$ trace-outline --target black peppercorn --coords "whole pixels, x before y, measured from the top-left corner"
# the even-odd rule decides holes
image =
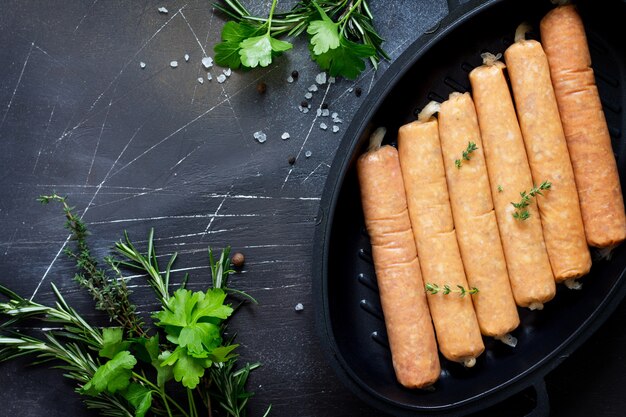
[[[322,102],[321,109],[328,109],[328,105],[325,101],[323,104]]]
[[[234,267],[239,268],[241,268],[243,265],[245,261],[245,258],[243,254],[239,252],[237,252],[231,257],[231,261]]]
[[[300,104],[301,107],[306,108],[310,105],[309,104],[306,100],[303,100]]]
[[[267,87],[265,83],[263,82],[259,82],[256,87],[258,93],[260,94],[264,94],[266,91]]]
[[[356,97],[360,97],[362,93],[362,89],[360,87],[356,87],[355,89],[355,93]]]
[[[297,70],[293,70],[295,71],[292,71],[291,75],[294,80],[298,78],[299,74]]]
[[[296,157],[295,156],[291,156],[288,158],[288,162],[290,165],[294,165],[296,161]]]

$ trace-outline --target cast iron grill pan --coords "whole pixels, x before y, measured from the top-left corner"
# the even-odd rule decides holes
[[[512,43],[515,29],[523,19],[537,29],[540,18],[553,6],[547,1],[511,1],[472,2],[457,8],[436,27],[413,44],[387,71],[364,103],[347,132],[334,161],[321,203],[316,242],[314,285],[320,332],[331,361],[341,379],[359,396],[380,409],[395,415],[460,415],[483,409],[530,387],[536,391],[533,415],[548,414],[549,408],[543,377],[595,331],[621,301],[626,291],[626,245],[620,246],[609,261],[595,260],[590,274],[583,279],[583,291],[570,291],[560,285],[555,299],[538,312],[520,309],[521,326],[513,332],[519,344],[513,349],[489,338],[485,339],[486,350],[472,370],[442,359],[442,373],[433,391],[407,390],[397,383],[393,371],[367,235],[365,231],[355,166],[356,159],[365,149],[370,131],[377,126],[387,126],[386,143],[395,144],[397,128],[415,119],[415,114],[430,100],[444,101],[452,91],[470,91],[468,73],[481,62],[480,52],[502,53]],[[595,6],[590,2],[579,2],[579,10],[585,22],[596,78],[619,166],[622,184],[626,185],[626,141],[621,137],[626,123],[624,115],[625,50],[620,32],[626,12],[626,4],[614,1]],[[528,36],[538,39],[538,29]]]

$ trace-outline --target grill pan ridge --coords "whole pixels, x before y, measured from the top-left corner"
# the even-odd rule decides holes
[[[559,286],[556,298],[539,311],[520,310],[521,326],[512,334],[520,340],[515,350],[492,340],[485,340],[486,350],[473,369],[465,369],[442,358],[442,374],[433,391],[406,390],[395,381],[367,234],[365,230],[355,167],[356,158],[364,151],[370,131],[377,126],[387,126],[387,143],[394,144],[398,127],[415,119],[415,114],[430,100],[444,101],[451,91],[470,91],[468,74],[480,61],[481,52],[501,53],[512,43],[515,28],[523,20],[538,28],[539,19],[553,6],[548,0],[517,1],[511,0],[488,0],[459,4],[431,31],[419,38],[389,68],[366,99],[350,125],[338,150],[323,193],[317,222],[314,252],[313,283],[318,331],[330,362],[343,382],[363,400],[383,411],[398,416],[442,416],[465,415],[487,408],[528,389],[535,391],[531,415],[549,415],[549,402],[543,378],[595,332],[626,295],[626,244],[618,247],[609,261],[595,261],[589,276],[584,278],[582,291],[570,291]],[[626,119],[623,109],[626,104],[626,50],[621,42],[620,25],[626,15],[626,2],[615,0],[604,2],[602,9],[588,1],[577,2],[586,27],[596,80],[607,120],[624,190],[626,186],[626,141],[623,137]],[[539,38],[537,29],[529,37]]]

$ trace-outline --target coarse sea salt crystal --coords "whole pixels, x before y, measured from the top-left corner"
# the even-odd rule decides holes
[[[259,143],[263,143],[265,142],[267,138],[265,133],[261,131],[258,131],[254,133],[253,136]]]
[[[331,116],[334,120],[335,119],[338,117],[338,113],[337,112],[333,112]]]
[[[336,82],[336,78],[334,77],[329,77],[328,81],[330,85],[331,84],[334,84]]]
[[[348,92],[353,92],[354,88],[353,90],[353,87],[349,87],[351,88],[348,88]]]
[[[308,88],[309,93],[310,92],[314,92],[318,91],[318,89],[317,85],[313,84]]]
[[[312,156],[312,152],[308,150],[305,153],[305,157],[308,158],[310,158]]]
[[[327,77],[326,72],[322,72],[318,74],[317,75],[315,79],[316,82],[321,85],[325,84],[327,80]]]
[[[303,96],[307,99],[311,99],[313,95],[311,94],[313,93],[308,92]]]
[[[308,107],[304,107],[302,111],[304,113],[308,113],[310,108]]]
[[[146,63],[144,62],[140,62],[140,68],[144,69],[146,67]]]
[[[218,82],[219,83],[224,83],[226,79],[226,76],[223,74],[219,74],[221,75],[218,75],[216,79]]]
[[[294,79],[291,75],[287,78],[287,82],[289,83],[293,83]]]
[[[178,62],[176,61],[172,61],[171,60],[170,65],[172,68],[176,68],[178,66]]]
[[[158,10],[158,12],[165,14],[169,13],[168,12],[168,9],[164,7],[159,7]]]
[[[223,70],[223,73],[226,77],[230,77],[232,73],[232,72],[231,68],[228,68]]]
[[[320,129],[325,130],[327,130],[328,126],[326,124],[322,122],[321,124],[320,122]]]
[[[294,307],[295,311],[302,311],[304,308],[303,304],[301,303],[299,303]]]
[[[200,84],[203,84],[204,82],[204,78],[202,77],[198,77],[197,80]]]
[[[339,130],[339,126],[335,125],[333,125],[332,130],[333,133],[337,133]]]
[[[328,109],[323,109],[321,114],[324,118],[325,117],[329,116],[330,113]]]
[[[207,74],[207,80],[210,81],[213,79],[212,75],[209,71]]]
[[[185,54],[184,57],[185,61],[188,62],[190,58],[189,54]]]
[[[322,109],[320,109],[318,108],[316,112],[316,114],[318,117],[322,115]]]
[[[211,68],[213,65],[213,59],[210,57],[206,57],[202,58],[202,65],[207,69]]]
[[[281,139],[286,140],[290,138],[290,134],[288,132],[284,132],[281,136]]]

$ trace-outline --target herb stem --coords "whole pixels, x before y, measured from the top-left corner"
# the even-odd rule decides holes
[[[342,17],[338,23],[341,24],[341,31],[343,34],[345,26],[348,22],[351,15],[360,5],[362,2],[362,0],[357,0],[351,7],[346,14]]]
[[[271,34],[272,20],[274,13],[275,8],[277,4],[277,0],[273,0],[269,15],[269,17],[267,21],[268,25],[267,34],[269,36]]]
[[[155,393],[156,391],[162,399],[166,408],[168,412],[168,416],[173,417],[173,415],[168,405],[168,400],[186,417],[191,417],[181,406],[168,395],[165,392],[164,387],[159,387],[149,380],[144,376],[133,371],[132,377],[142,382],[152,389]]]

